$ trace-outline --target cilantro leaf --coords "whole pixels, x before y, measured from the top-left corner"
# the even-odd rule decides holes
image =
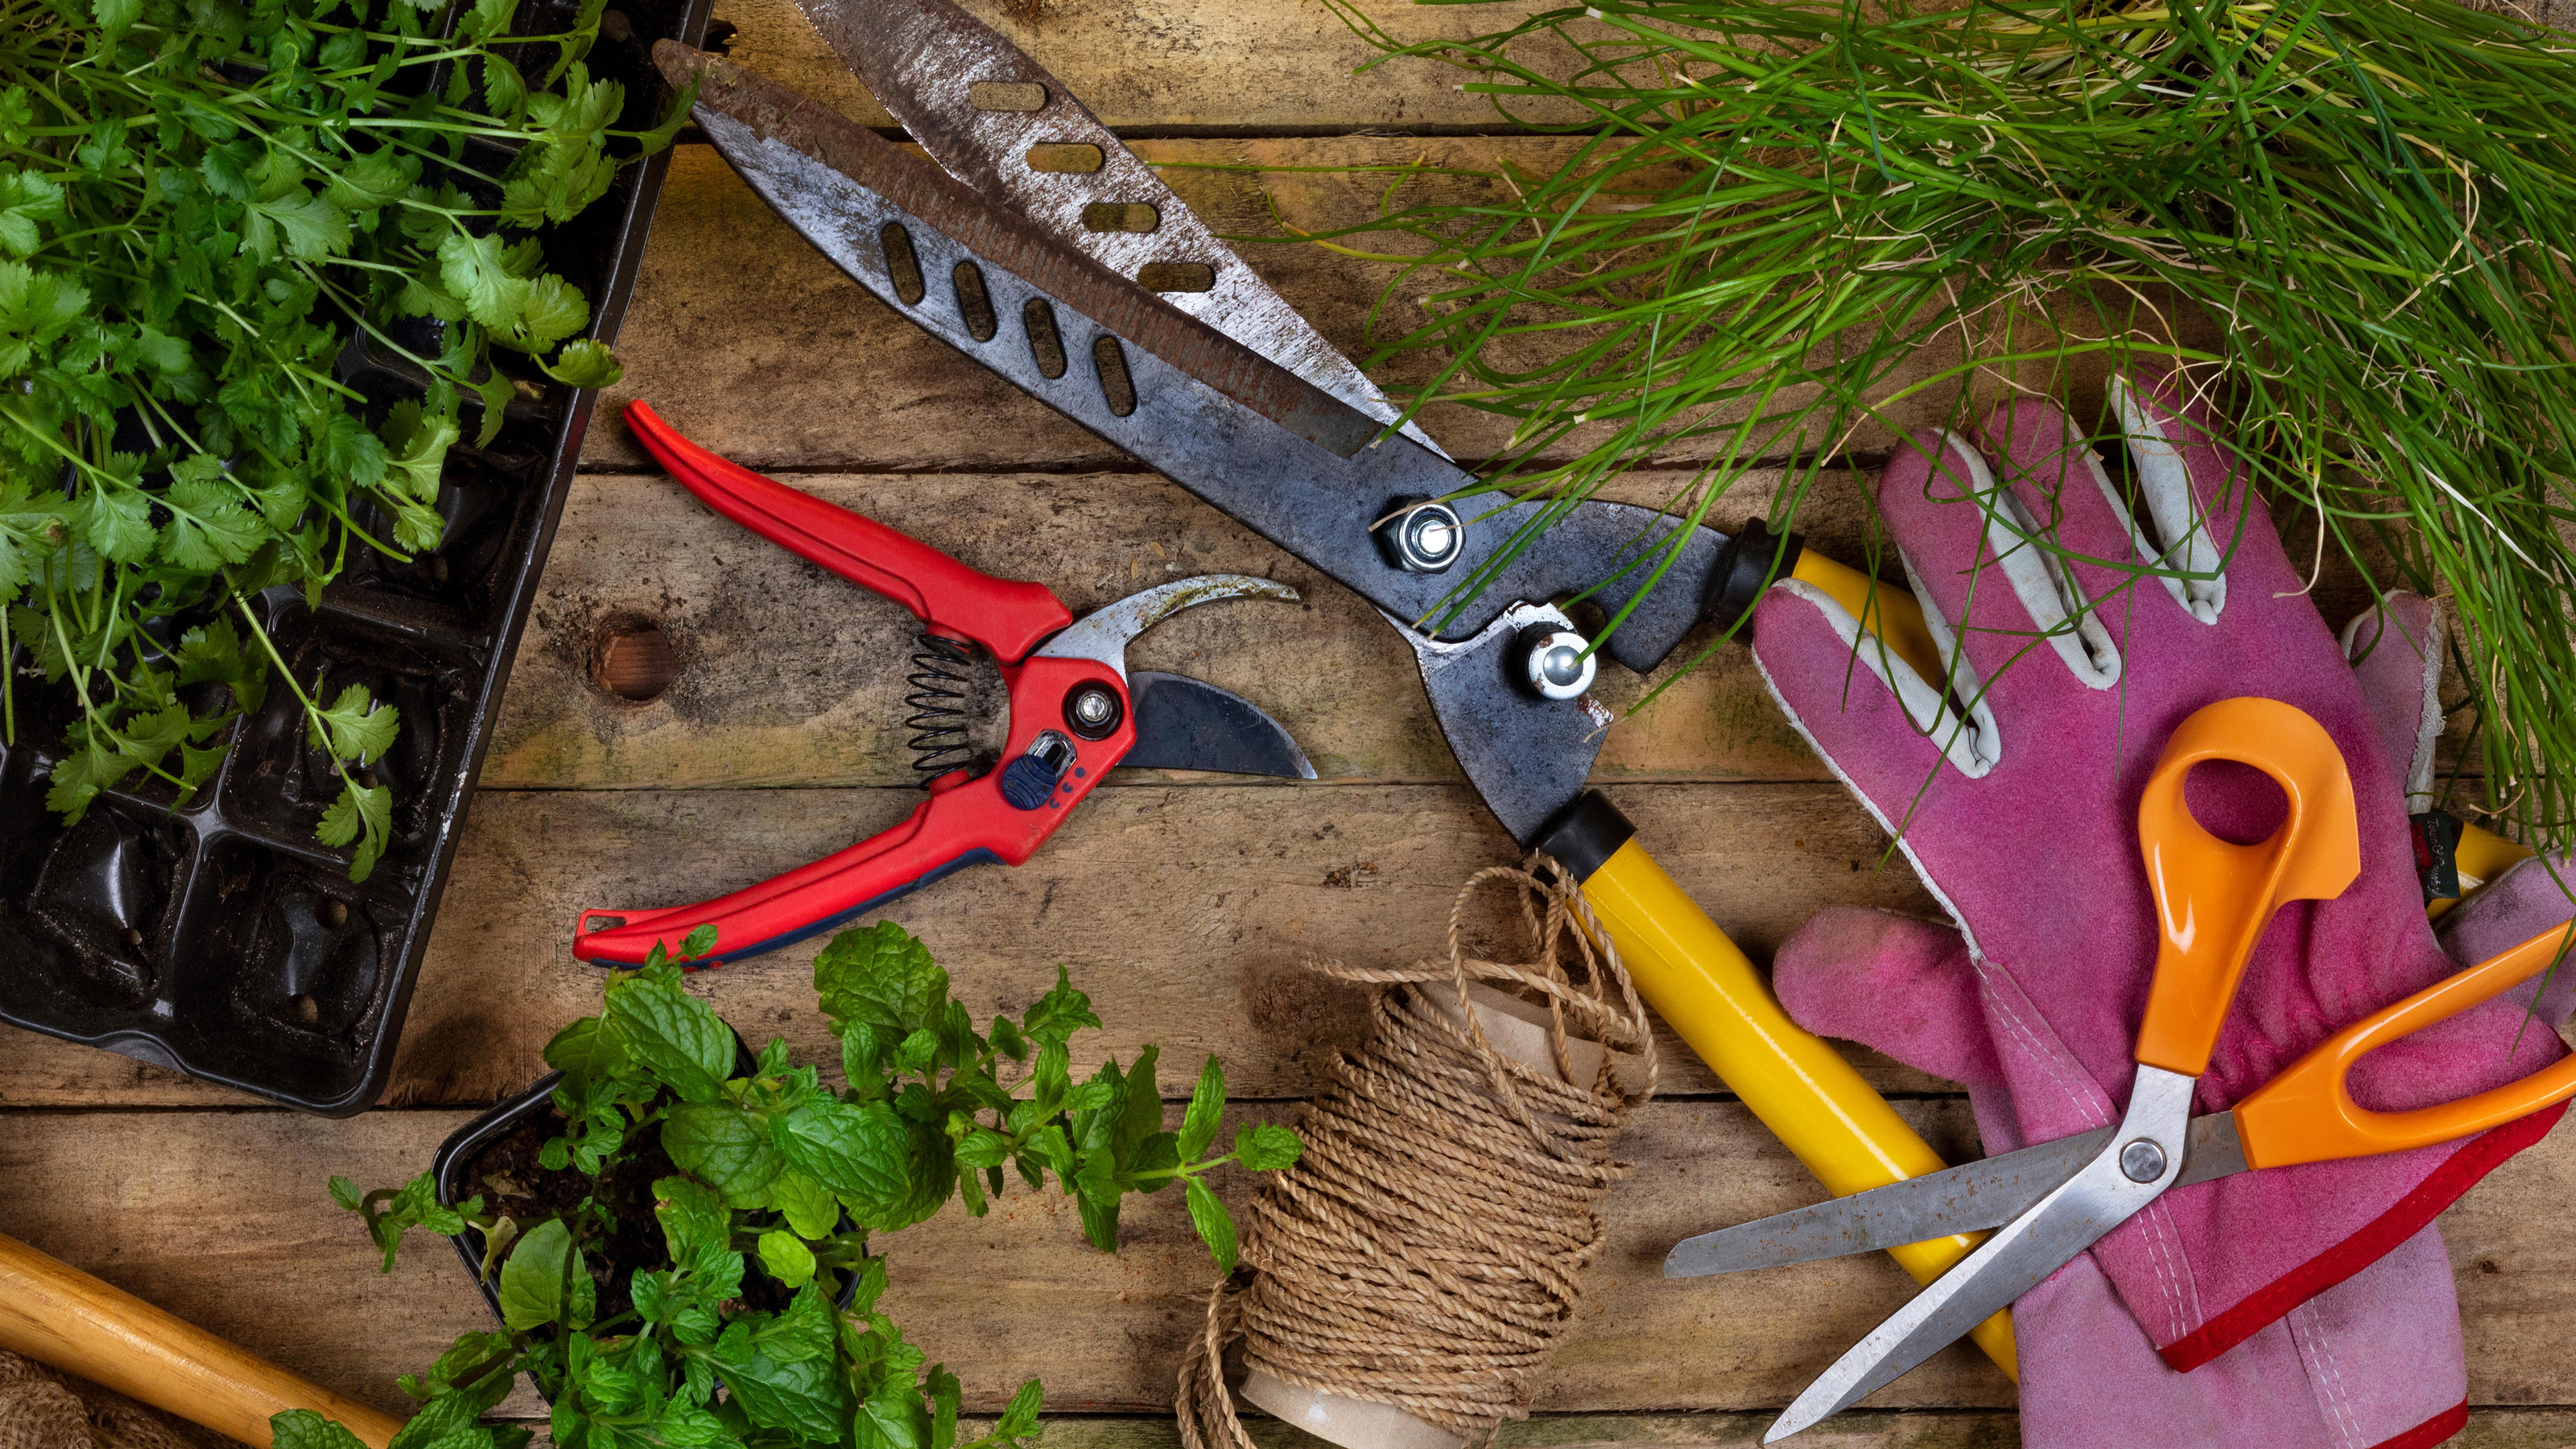
[[[574,387],[595,389],[612,386],[623,377],[622,366],[608,346],[593,339],[577,339],[564,345],[554,361],[542,365],[542,370],[558,381]]]
[[[332,705],[319,710],[310,730],[314,745],[338,758],[363,764],[378,758],[395,738],[399,714],[397,707],[377,702],[365,684],[352,683],[344,687]]]
[[[515,330],[533,287],[532,281],[513,275],[503,264],[503,243],[497,235],[470,237],[456,233],[440,243],[437,250],[443,282],[448,292],[460,299],[472,320],[504,334]]]
[[[15,257],[24,258],[37,250],[43,240],[39,223],[60,220],[66,213],[63,187],[42,175],[0,164],[0,249]]]
[[[323,816],[314,834],[323,844],[338,848],[355,844],[350,875],[352,882],[366,881],[390,840],[391,794],[384,786],[364,787],[350,780]]]

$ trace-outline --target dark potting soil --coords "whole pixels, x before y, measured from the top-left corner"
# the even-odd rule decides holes
[[[611,1222],[606,1235],[583,1243],[596,1291],[596,1316],[600,1321],[628,1311],[632,1304],[627,1284],[633,1273],[669,1267],[668,1247],[655,1212],[654,1182],[682,1174],[660,1145],[658,1124],[646,1127],[596,1179],[574,1168],[546,1169],[539,1160],[543,1143],[563,1131],[563,1115],[552,1110],[525,1118],[470,1159],[465,1175],[464,1193],[483,1196],[485,1212],[526,1222],[549,1216],[571,1217],[587,1199],[595,1201]],[[755,1310],[774,1313],[786,1307],[791,1295],[781,1284],[763,1274],[755,1257],[746,1261],[741,1301]]]

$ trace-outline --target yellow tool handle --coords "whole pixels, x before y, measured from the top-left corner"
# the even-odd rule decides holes
[[[1642,997],[1833,1194],[1843,1196],[1943,1170],[1946,1164],[1826,1041],[1793,1024],[1753,965],[1633,837],[1619,846],[1581,882],[1593,909],[1607,928]],[[1890,1249],[1890,1254],[1920,1283],[1929,1284],[1972,1251],[1982,1234],[1951,1236]],[[2018,1375],[2009,1312],[1998,1312],[1970,1335],[2009,1377]]]
[[[260,1449],[272,1446],[270,1416],[288,1409],[312,1409],[345,1426],[372,1449],[386,1449],[402,1422],[279,1368],[218,1337],[12,1239],[0,1235],[0,1348],[46,1363]]]

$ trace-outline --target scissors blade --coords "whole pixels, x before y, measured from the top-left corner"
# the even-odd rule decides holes
[[[1381,423],[1395,419],[1401,411],[1215,235],[1149,165],[1132,153],[1064,84],[995,30],[949,0],[797,0],[821,36],[942,168],[980,192],[1009,205],[1122,276],[1154,283],[1164,299]],[[1437,444],[1410,423],[1404,433],[1437,452]]]
[[[2108,1144],[2115,1128],[2105,1127],[1878,1188],[1688,1238],[1673,1246],[1664,1264],[1665,1277],[1693,1277],[1788,1265],[1871,1251],[2002,1225],[2017,1217],[2075,1175]]]
[[[1667,1254],[1665,1277],[1701,1276],[1804,1263],[1991,1228],[2012,1220],[2077,1172],[2110,1141],[2115,1128],[2106,1127],[1682,1240]],[[2191,1127],[2186,1168],[2173,1186],[2183,1187],[2246,1170],[2232,1114],[2220,1112],[2195,1118]]]
[[[2123,1122],[2103,1148],[2074,1175],[1997,1231],[1967,1257],[1858,1342],[1812,1383],[1764,1434],[1765,1445],[1798,1433],[1893,1381],[2018,1298],[2171,1187],[2185,1165],[2188,1116],[2195,1079],[2141,1064]],[[2123,1170],[2123,1153],[2143,1138],[2166,1146],[2159,1174],[2141,1183]]]

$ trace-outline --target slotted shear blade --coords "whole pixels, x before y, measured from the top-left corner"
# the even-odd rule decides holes
[[[1062,82],[995,30],[948,0],[799,0],[799,7],[816,30],[941,168],[988,196],[1006,203],[1124,277],[1145,281],[1173,304],[1379,421],[1392,421],[1400,412],[1358,369],[1221,241],[1148,164],[1128,150]],[[1438,452],[1418,426],[1407,424],[1405,435]]]

